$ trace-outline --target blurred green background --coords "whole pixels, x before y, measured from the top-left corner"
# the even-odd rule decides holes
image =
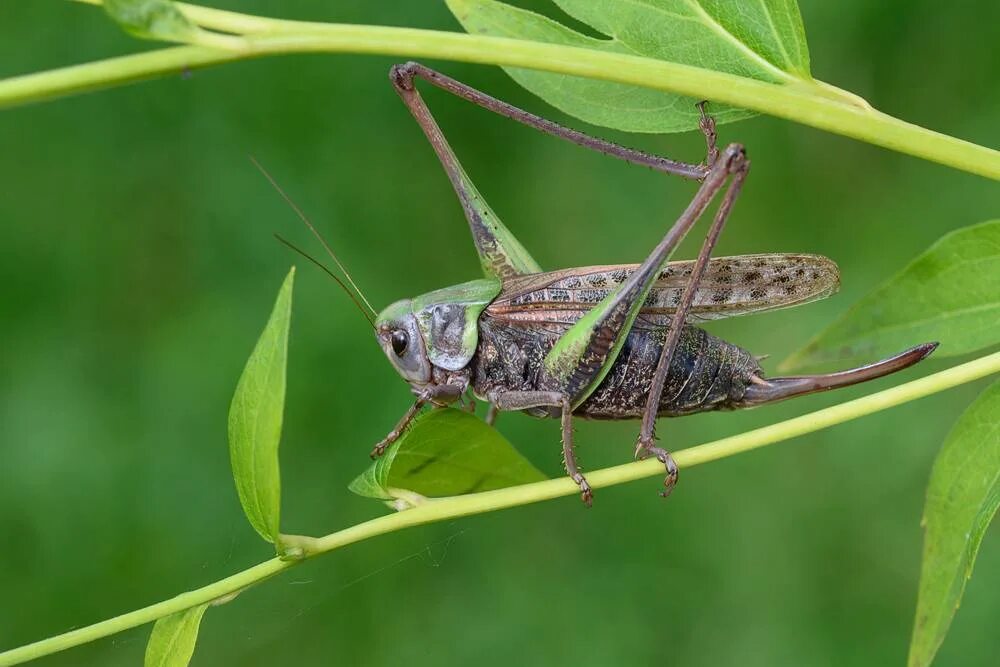
[[[243,518],[230,475],[224,427],[231,392],[289,264],[298,260],[272,240],[274,230],[315,248],[289,210],[246,158],[257,156],[319,225],[376,305],[479,276],[462,213],[432,152],[386,80],[391,58],[311,55],[246,62],[0,113],[0,565],[0,648],[8,648],[106,618],[223,577],[272,555]],[[194,664],[486,664],[903,665],[910,635],[919,569],[923,493],[933,457],[956,416],[984,385],[980,382],[804,438],[687,471],[670,502],[659,500],[656,478],[599,492],[590,512],[573,498],[392,534],[319,558],[206,614]],[[720,249],[725,254],[776,251],[819,252],[838,260],[845,279],[839,296],[808,307],[713,324],[712,331],[770,358],[770,368],[943,233],[998,215],[998,189],[983,179],[773,118],[723,126],[721,140],[745,142],[755,167]],[[641,260],[691,196],[693,186],[560,143],[431,90],[425,95],[471,175],[508,225],[546,268]],[[321,534],[382,514],[382,506],[345,490],[411,399],[345,296],[321,273],[303,265],[297,283],[282,456],[285,532]],[[999,4],[802,0],[815,76],[860,94],[889,114],[985,145],[1000,145]],[[94,9],[68,2],[5,2],[0,13],[0,75],[7,76],[152,48],[122,35]],[[978,566],[938,665],[996,665],[1000,647],[1000,545],[995,528],[986,538]],[[796,415],[941,369],[956,360],[931,359],[917,369],[877,383],[749,412],[702,415],[661,424],[664,442],[677,449]],[[458,29],[441,2],[290,1],[212,3],[284,17]],[[579,424],[580,457],[588,470],[629,460],[637,424]],[[561,474],[557,424],[509,414],[498,427],[551,476]],[[47,665],[139,665],[148,626],[42,660]],[[518,88],[498,68],[432,62],[460,80],[557,119],[560,115]],[[700,135],[616,137],[674,157],[698,161],[703,151]]]

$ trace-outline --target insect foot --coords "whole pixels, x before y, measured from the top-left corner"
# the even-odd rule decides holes
[[[655,445],[653,439],[647,439],[640,435],[636,445],[635,458],[641,461],[654,455],[664,466],[667,474],[664,480],[664,489],[659,494],[665,498],[669,496],[676,485],[679,475],[679,470],[671,454],[665,449]]]
[[[581,499],[588,508],[592,507],[593,501],[593,493],[591,487],[583,475],[578,473],[578,474],[572,476],[573,481],[577,483],[581,490]]]
[[[453,386],[440,387],[436,386],[420,390],[415,401],[388,435],[374,447],[370,454],[371,459],[375,459],[383,455],[386,449],[399,439],[408,428],[422,408],[426,403],[434,401],[437,396],[460,396],[464,388],[456,392],[457,388]]]
[[[584,476],[579,470],[571,444],[567,448],[565,442],[571,442],[571,440],[564,440],[564,463],[569,476],[579,487],[581,491],[581,499],[588,508],[592,507],[593,499],[593,493],[592,488]]]
[[[418,398],[417,402],[410,409],[404,416],[397,425],[385,438],[375,445],[370,453],[370,458],[374,460],[382,456],[389,447],[399,439],[408,427],[424,402],[424,398]]]
[[[707,167],[712,167],[719,157],[719,151],[716,144],[717,140],[716,124],[714,118],[708,114],[706,109],[708,102],[706,99],[696,104],[700,111],[699,128],[706,139],[706,146],[707,150],[705,163]]]
[[[421,396],[404,416],[399,423],[385,438],[375,445],[370,454],[370,458],[374,460],[382,456],[388,448],[398,440],[406,430],[425,401]]]
[[[375,445],[370,453],[370,458],[374,460],[382,456],[386,450],[400,436],[396,433],[394,438],[392,432],[390,435]]]

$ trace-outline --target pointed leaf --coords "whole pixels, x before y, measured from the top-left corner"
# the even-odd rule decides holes
[[[658,59],[700,66],[758,79],[779,82],[810,77],[809,58],[804,29],[797,4],[794,0],[755,0],[751,2],[734,2],[730,0],[603,0],[553,0],[566,13],[616,40],[634,52]]]
[[[809,70],[809,56],[801,17],[795,0],[761,0],[745,3],[716,0],[554,0],[563,11],[606,36],[600,39],[584,35],[546,17],[493,0],[447,0],[451,11],[469,33],[524,39],[641,56],[705,68],[776,83],[814,85]],[[697,100],[674,94],[637,87],[515,68],[504,68],[518,83],[559,109],[593,124],[634,132],[674,132],[698,128]],[[719,123],[750,117],[753,112],[712,104],[711,112]]]
[[[145,652],[144,667],[187,667],[194,650],[201,620],[208,605],[203,604],[157,620],[152,630]]]
[[[971,576],[976,556],[984,534],[1000,502],[1000,382],[995,382],[981,394],[959,419],[948,436],[934,465],[928,490],[924,515],[925,534],[923,558],[916,617],[909,658],[909,667],[924,667],[930,664],[945,636],[960,602],[967,581]]]
[[[544,480],[545,476],[528,461],[497,431],[470,413],[452,408],[431,410],[419,416],[400,440],[349,485],[350,490],[363,496],[385,500],[451,496],[490,490],[526,483]]]
[[[940,341],[937,357],[965,354],[1000,343],[1000,220],[994,220],[957,230],[943,237],[898,274],[859,302],[806,346],[781,365],[787,369],[849,359],[865,360],[883,357],[921,342]]]
[[[280,441],[285,393],[287,349],[294,273],[294,266],[285,278],[266,326],[248,360],[237,386],[230,409],[228,427],[231,464],[241,504],[252,526],[266,541],[275,542],[279,532],[280,498],[280,477],[278,451]]]

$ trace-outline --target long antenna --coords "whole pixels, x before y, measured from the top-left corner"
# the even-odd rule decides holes
[[[318,267],[338,283],[345,292],[374,329],[375,323],[371,315],[363,308],[358,300],[355,296],[347,287],[344,282],[324,265],[304,251],[276,233],[274,235],[277,240]]]
[[[303,212],[278,184],[262,165],[252,155],[248,157],[254,165],[264,176],[303,222],[322,245],[338,267],[343,273],[352,287],[373,316],[377,313],[352,278],[349,272],[326,241]]]

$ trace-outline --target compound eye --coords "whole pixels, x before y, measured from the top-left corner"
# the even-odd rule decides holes
[[[393,350],[398,357],[402,357],[406,350],[408,343],[408,336],[406,332],[402,330],[394,330],[391,335],[391,345]]]

